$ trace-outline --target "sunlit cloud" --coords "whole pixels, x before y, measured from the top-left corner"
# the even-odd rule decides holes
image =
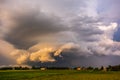
[[[119,29],[119,4],[118,6],[119,1],[117,0],[106,0],[105,2],[102,0],[101,1],[95,0],[61,0],[63,1],[57,0],[51,0],[53,1],[45,0],[11,0],[13,1],[7,0],[0,0],[0,46],[0,55],[6,59],[10,60],[9,64],[28,64],[30,65],[39,62],[40,64],[45,63],[53,63],[57,65],[61,64],[61,60],[65,64],[69,64],[74,65],[78,64],[83,64],[81,56],[82,58],[86,57],[89,59],[90,57],[94,57],[96,59],[94,56],[101,58],[104,56],[108,57],[109,56],[120,56],[120,52],[119,49],[120,43],[114,40],[114,35]],[[92,64],[102,64],[101,62],[97,63],[92,60],[85,63]],[[4,63],[4,59],[3,59],[0,64],[6,64],[6,62]],[[108,60],[110,59],[106,58],[106,65]],[[112,60],[110,64],[113,64]],[[78,62],[81,61],[81,63]],[[68,56],[70,57],[65,57]]]

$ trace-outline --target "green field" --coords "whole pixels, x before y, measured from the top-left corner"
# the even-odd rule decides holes
[[[0,73],[0,80],[120,80],[120,72],[115,72],[109,71],[111,72],[94,71],[84,71],[68,70],[47,70],[43,71],[39,70],[1,70]]]

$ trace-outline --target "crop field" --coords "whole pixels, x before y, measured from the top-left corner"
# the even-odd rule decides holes
[[[43,70],[45,71],[37,70],[1,70],[0,73],[0,80],[120,80],[120,72],[118,71],[115,72],[111,71],[107,72],[97,71],[85,71],[69,70]]]

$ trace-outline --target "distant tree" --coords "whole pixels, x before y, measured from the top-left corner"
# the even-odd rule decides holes
[[[120,71],[120,65],[117,65],[113,66],[109,65],[107,68],[108,71]]]
[[[35,66],[32,66],[32,69],[35,69]]]
[[[94,68],[90,66],[86,69],[89,70],[93,70]]]
[[[57,70],[66,70],[70,68],[68,67],[49,67],[46,69]]]
[[[93,69],[95,70],[93,71],[99,71],[99,68],[97,67]]]
[[[31,68],[25,67],[23,67],[22,70],[29,70]]]
[[[81,70],[87,70],[87,68],[86,67],[82,67]]]
[[[1,68],[0,69],[1,70],[12,70],[12,67],[3,67]]]
[[[107,71],[111,71],[112,70],[112,66],[110,64],[107,68]]]
[[[120,65],[115,65],[117,66],[112,66],[112,71],[120,71]]]
[[[104,68],[105,67],[101,66],[100,70],[103,70]]]

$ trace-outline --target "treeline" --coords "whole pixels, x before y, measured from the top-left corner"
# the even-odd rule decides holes
[[[55,70],[67,70],[71,68],[67,67],[34,67],[36,66],[32,67],[32,69],[42,69]]]
[[[117,65],[113,66],[109,65],[108,67],[101,66],[100,68],[96,67],[71,67],[73,68],[67,67],[42,67],[38,66],[26,67],[19,66],[15,67],[1,67],[0,70],[29,70],[31,69],[36,70],[34,69],[38,70],[36,69],[43,70],[84,70],[88,71],[86,70],[99,71],[120,71],[120,65]]]
[[[1,67],[0,70],[29,70],[31,68],[27,67],[24,67],[20,66],[18,67]]]
[[[86,67],[88,68],[84,67],[77,67],[74,69],[82,70],[87,70],[100,71],[120,71],[120,65],[117,65],[113,66],[109,65],[108,67],[101,66],[100,68],[96,67],[95,68],[93,67]],[[79,69],[79,68],[80,68],[81,69]]]
[[[120,71],[120,65],[112,66],[109,65],[107,68],[108,71]]]

